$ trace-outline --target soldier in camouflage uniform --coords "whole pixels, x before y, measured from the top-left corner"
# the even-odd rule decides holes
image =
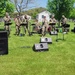
[[[54,18],[54,15],[52,15],[49,23],[51,23],[52,25],[50,25],[51,26],[51,30],[55,30],[56,19]],[[54,25],[53,25],[54,24]]]
[[[27,15],[23,15],[25,16],[21,17],[21,25],[24,29],[24,34],[26,34],[26,29],[30,35],[30,33],[28,25],[28,20]]]
[[[48,22],[45,16],[44,17],[42,21],[42,36],[45,36],[46,32],[47,30],[48,32],[48,26],[49,28]]]
[[[67,23],[67,19],[63,14],[61,20],[62,27],[62,31],[66,30],[65,29],[65,27]]]
[[[4,19],[4,31],[5,29],[8,33],[9,36],[10,33],[10,29],[9,24],[11,21],[11,19],[8,13],[6,12]]]
[[[16,27],[16,35],[19,35],[20,33],[20,28],[21,20],[19,15],[17,15],[15,19],[14,19]]]

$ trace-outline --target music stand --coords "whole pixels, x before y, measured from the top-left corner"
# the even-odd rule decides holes
[[[56,42],[58,42],[58,40],[66,40],[64,38],[64,34],[66,34],[66,32],[63,32],[62,35],[62,39],[59,39],[57,34],[56,38]]]
[[[36,24],[34,23],[31,25],[34,26]]]
[[[23,26],[26,26],[28,24],[26,23],[23,23],[19,25]]]
[[[56,25],[56,23],[49,23],[49,25]]]
[[[8,25],[8,26],[12,24],[11,22],[4,24],[7,25]]]

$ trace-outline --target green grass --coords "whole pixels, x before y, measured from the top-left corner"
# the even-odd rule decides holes
[[[27,36],[22,37],[13,35],[15,32],[15,26],[14,23],[11,27],[11,32],[8,42],[9,42],[8,46],[9,44],[9,51],[8,55],[6,55],[0,56],[0,75],[75,75],[75,34],[71,32],[70,32],[67,34],[65,34],[65,39],[64,41],[62,40],[57,41],[59,42],[54,41],[56,40],[56,36],[52,36],[48,34],[45,36],[50,37],[51,37],[53,42],[53,43],[48,45],[49,47],[49,51],[43,52],[34,52],[32,49],[32,48],[35,43],[39,43],[40,39],[40,36],[37,34],[33,34],[35,35],[28,37],[30,36],[25,35]],[[62,34],[59,33],[59,38],[62,38]],[[1,23],[0,28],[4,27],[3,26],[3,23]],[[71,24],[71,28],[73,28],[73,24],[75,23],[69,23]],[[26,48],[24,48],[22,47],[26,47]],[[28,47],[29,45],[29,48],[27,48]]]

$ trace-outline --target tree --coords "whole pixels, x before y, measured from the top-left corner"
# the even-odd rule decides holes
[[[60,20],[62,15],[65,15],[68,19],[70,15],[70,13],[74,7],[73,8],[75,0],[48,0],[47,7],[47,8],[50,12],[54,13],[56,18],[59,20]]]
[[[6,12],[13,13],[15,8],[13,3],[10,2],[12,1],[7,1],[6,4]]]
[[[75,7],[72,12],[71,10],[70,18],[75,19]]]
[[[39,7],[41,8],[35,8],[28,10],[22,13],[26,14],[25,13],[32,16],[32,18],[36,19],[36,16],[41,12],[46,11],[46,8],[45,8]]]
[[[5,12],[10,12],[8,13],[13,12],[14,12],[14,5],[9,1],[11,0],[0,0],[0,17],[4,16]]]
[[[33,6],[31,4],[35,5],[34,4],[34,0],[13,0],[13,2],[15,5],[16,10],[20,16],[21,14],[24,10],[28,8],[29,4],[31,8]]]
[[[5,2],[8,0],[1,0],[0,3],[0,17],[4,15],[5,9]]]

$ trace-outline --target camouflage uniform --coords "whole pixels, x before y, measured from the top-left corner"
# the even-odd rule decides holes
[[[16,27],[16,34],[19,35],[20,33],[20,28],[21,20],[19,15],[16,15],[18,16],[14,19]]]
[[[46,32],[47,30],[48,32],[48,26],[49,28],[48,21],[47,22],[46,18],[45,16],[42,22],[42,36],[44,36]]]
[[[65,29],[65,26],[67,22],[67,19],[63,14],[61,20],[62,27],[62,31],[66,30]]]
[[[52,23],[56,24],[56,20],[52,14],[51,20],[50,18],[50,23]],[[50,25],[52,31],[54,29],[55,31],[55,25]]]
[[[10,23],[11,19],[8,13],[6,11],[6,14],[4,18],[4,31],[5,29],[8,33],[9,36],[10,33],[10,29],[8,23]]]
[[[39,32],[40,28],[40,24],[37,19],[36,21],[35,19],[35,27],[34,27],[37,32]]]
[[[24,33],[26,34],[26,29],[28,32],[29,33],[30,33],[28,25],[28,19],[26,14],[24,17],[21,17],[21,24],[24,29]]]

